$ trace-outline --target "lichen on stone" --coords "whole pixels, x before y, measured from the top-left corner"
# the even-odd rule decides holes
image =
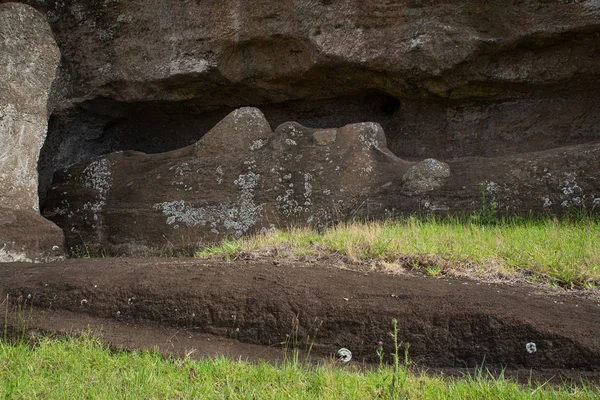
[[[166,202],[154,204],[153,208],[161,211],[167,218],[166,223],[175,227],[179,224],[184,224],[188,227],[205,226],[210,225],[212,233],[219,234],[222,228],[238,237],[248,232],[260,219],[263,206],[255,204],[254,197],[254,190],[258,187],[261,175],[250,172],[244,175],[240,175],[234,183],[240,189],[240,195],[236,203],[224,202],[214,205],[195,206],[188,204],[183,200]]]
[[[92,213],[94,220],[98,220],[98,215],[106,204],[108,194],[112,186],[113,181],[112,174],[112,164],[108,159],[105,158],[91,162],[82,173],[80,178],[84,186],[93,189],[98,193],[93,203],[86,203],[84,206],[84,210],[88,210]]]
[[[0,247],[0,263],[5,262],[32,262],[33,260],[28,257],[25,253],[12,251],[7,249],[5,243],[1,249]]]
[[[311,201],[312,191],[312,186],[311,181],[313,180],[313,176],[309,173],[305,173],[304,176],[305,183],[304,184],[304,190],[305,188],[304,195],[305,201],[304,206],[308,206],[312,205],[312,199]]]
[[[357,136],[362,145],[364,150],[368,150],[375,149],[379,150],[383,144],[381,142],[383,134],[383,131],[380,125],[372,122],[366,122],[368,123],[355,124],[356,128],[357,128],[362,132]]]
[[[404,184],[403,189],[409,194],[421,194],[432,191],[442,186],[443,182],[451,175],[450,167],[444,163],[434,159],[426,159],[413,166],[404,174],[403,179]]]
[[[250,150],[254,151],[259,149],[265,146],[267,142],[263,139],[259,139],[254,141],[253,141],[250,147]]]
[[[224,176],[224,172],[222,167],[220,166],[218,166],[216,170],[217,177],[216,180],[218,185],[221,185],[223,182]]]

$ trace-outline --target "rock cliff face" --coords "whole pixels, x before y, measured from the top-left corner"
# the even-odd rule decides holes
[[[385,130],[390,151],[400,157],[412,160],[430,158],[449,160],[464,157],[495,157],[600,141],[600,102],[596,101],[600,78],[600,3],[596,0],[524,0],[519,2],[464,0],[324,0],[268,1],[264,0],[134,1],[67,0],[52,2],[29,0],[30,4],[46,13],[63,54],[63,64],[54,97],[56,108],[40,163],[43,198],[53,171],[110,151],[133,150],[153,153],[185,147],[195,142],[236,107],[259,106],[273,127],[290,120],[315,128],[332,128],[365,121],[378,122]]]
[[[571,206],[597,206],[600,192],[596,178],[600,122],[600,2],[596,0],[524,0],[519,2],[464,0],[445,1],[433,0],[190,0],[182,1],[26,0],[47,16],[62,54],[61,72],[53,87],[48,135],[39,160],[40,197],[43,204],[54,173],[80,161],[89,167],[91,158],[115,151],[136,151],[150,154],[181,150],[198,142],[216,124],[240,106],[258,106],[272,128],[292,119],[305,126],[325,130],[368,121],[379,125],[385,133],[388,150],[400,159],[398,166],[435,158],[450,166],[450,174],[427,161],[408,175],[402,166],[388,176],[403,190],[395,203],[375,197],[382,210],[390,207],[405,212],[426,208],[442,211],[468,211],[480,205],[482,185],[505,212],[564,212]],[[426,184],[422,174],[435,174],[446,183]],[[433,188],[434,198],[417,193],[425,186]]]
[[[38,156],[46,135],[48,116],[47,103],[50,87],[56,75],[60,54],[48,25],[43,16],[30,7],[20,4],[0,4],[0,262],[6,261],[39,259],[60,254],[63,242],[61,230],[39,215],[38,198],[38,179],[37,168]]]

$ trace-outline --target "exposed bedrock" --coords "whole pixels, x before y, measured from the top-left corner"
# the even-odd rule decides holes
[[[68,0],[57,2],[27,0],[46,13],[62,53],[62,65],[52,98],[56,108],[40,164],[42,201],[54,171],[111,151],[130,150],[157,153],[181,148],[196,142],[228,113],[241,106],[259,106],[273,127],[291,119],[311,128],[333,128],[364,121],[378,122],[385,130],[389,151],[406,160],[433,158],[449,161],[463,157],[496,157],[600,142],[600,102],[596,101],[600,83],[600,5],[598,1],[527,0],[516,2],[465,0],[446,2],[426,0],[323,0],[269,1],[263,0],[151,1],[98,1]]]
[[[49,26],[42,15],[32,8],[22,4],[8,3],[0,5],[0,262],[41,260],[61,253],[63,242],[61,229],[40,216],[38,204],[38,179],[37,168],[38,156],[46,135],[48,115],[47,104],[50,87],[55,77],[60,55]]]
[[[533,87],[598,80],[600,5],[597,0],[564,1],[560,0],[527,0],[516,2],[465,0],[446,2],[427,0],[287,0],[275,2],[268,0],[148,1],[26,0],[46,12],[64,57],[63,78],[67,84],[62,98],[57,99],[62,108],[89,98],[106,97],[125,102],[181,100],[203,98],[207,106],[214,106],[276,103],[293,99],[334,97],[361,89],[377,89],[395,96],[461,99],[472,98],[502,99],[509,97],[528,97]]]
[[[578,145],[552,150],[495,158],[472,158],[445,163],[431,158],[414,162],[402,160],[388,150],[384,131],[379,124],[371,122],[352,124],[333,129],[311,129],[294,122],[282,123],[274,132],[263,114],[257,108],[241,108],[231,113],[193,145],[170,152],[150,155],[132,151],[113,153],[71,167],[56,173],[42,214],[63,228],[69,246],[85,245],[93,249],[105,249],[117,253],[146,253],[171,247],[183,248],[291,224],[318,226],[353,217],[382,217],[420,211],[458,213],[480,209],[483,189],[488,201],[497,203],[500,212],[559,212],[569,206],[600,204],[600,182],[595,174],[585,173],[600,169],[600,145]]]
[[[318,225],[361,209],[361,203],[391,178],[394,184],[402,185],[402,172],[410,169],[410,163],[397,158],[387,149],[383,129],[376,123],[353,124],[337,129],[313,130],[291,122],[282,124],[274,132],[262,113],[257,108],[241,108],[231,113],[194,145],[170,152],[152,155],[136,152],[111,153],[57,173],[45,204],[44,215],[59,224],[67,235],[69,244],[76,245],[83,241],[89,246],[104,248],[119,252],[132,252],[169,246],[182,247],[211,242],[233,236],[237,237],[257,230],[297,223]]]
[[[366,91],[334,98],[317,100],[298,100],[260,106],[271,126],[275,127],[290,119],[312,128],[335,128],[349,124],[370,121],[379,123],[384,129],[389,149],[397,156],[410,160],[429,158],[451,160],[466,157],[498,157],[577,144],[595,143],[600,141],[600,102],[596,101],[597,91],[595,87],[593,92],[560,93],[534,98],[489,102],[485,101],[449,102],[444,100],[402,99],[377,91]],[[54,171],[108,152],[128,150],[156,153],[178,149],[195,143],[219,121],[232,111],[232,107],[223,107],[207,112],[201,101],[123,103],[104,98],[84,103],[67,115],[53,116],[50,121],[48,138],[42,151],[39,165],[40,181],[40,195],[42,202]]]

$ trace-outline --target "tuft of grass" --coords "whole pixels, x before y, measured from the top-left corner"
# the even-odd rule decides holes
[[[0,398],[12,399],[31,398],[61,399],[68,398],[118,398],[131,399],[152,398],[221,399],[364,399],[387,398],[432,399],[503,399],[508,398],[531,399],[597,399],[600,395],[600,388],[587,384],[553,386],[545,384],[520,385],[502,376],[495,378],[482,371],[474,376],[467,375],[463,378],[432,376],[409,368],[384,366],[376,370],[365,370],[351,365],[339,366],[329,362],[316,365],[288,362],[278,366],[263,361],[257,364],[220,357],[198,361],[165,357],[154,351],[111,351],[91,334],[75,338],[43,339],[34,347],[21,343],[9,344],[0,340]]]
[[[483,222],[479,218],[433,217],[422,218],[412,217],[400,220],[379,222],[373,221],[341,223],[321,233],[309,228],[293,228],[268,232],[235,240],[227,240],[219,245],[206,248],[196,253],[197,257],[223,257],[231,259],[243,254],[262,253],[278,256],[315,256],[339,254],[351,262],[382,262],[394,265],[398,268],[422,268],[429,274],[435,276],[454,273],[476,277],[497,276],[527,276],[530,280],[568,287],[600,287],[600,226],[600,219],[591,217],[567,218],[560,220],[553,218],[506,218]]]
[[[92,259],[93,258],[106,258],[110,257],[110,253],[103,249],[94,250],[89,247],[86,242],[81,245],[77,245],[70,248],[70,258]]]
[[[14,305],[10,308],[10,296],[7,294],[0,305],[4,305],[4,319],[0,337],[5,341],[9,341],[20,343],[26,343],[28,339],[28,334],[31,317],[33,310],[33,298],[30,294],[26,299],[21,296],[17,297]]]

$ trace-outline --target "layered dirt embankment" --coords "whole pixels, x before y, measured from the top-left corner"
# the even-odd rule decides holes
[[[200,335],[210,334],[251,344],[277,347],[297,332],[300,341],[310,338],[315,356],[333,355],[342,347],[350,348],[356,360],[376,362],[375,350],[380,339],[390,346],[391,319],[398,318],[399,339],[410,343],[410,358],[422,367],[472,368],[482,364],[492,367],[572,370],[572,373],[593,376],[599,372],[600,342],[597,333],[600,328],[600,300],[541,288],[487,284],[469,280],[425,278],[413,275],[395,276],[372,272],[344,270],[317,264],[309,265],[292,262],[240,261],[229,263],[219,261],[148,259],[97,259],[71,261],[42,265],[3,264],[0,294],[13,300],[32,298],[35,312],[47,312],[38,325],[56,329],[64,317],[63,331],[87,318],[96,329],[106,324],[108,334],[120,324],[130,324],[130,334],[125,341],[122,332],[119,341],[134,347],[155,344],[169,332],[194,335],[203,339],[182,342],[203,352],[210,344]],[[163,334],[143,334],[142,326],[153,326],[148,332],[164,329]],[[136,323],[140,326],[140,337],[136,332]],[[294,319],[298,321],[296,332],[293,326]]]

